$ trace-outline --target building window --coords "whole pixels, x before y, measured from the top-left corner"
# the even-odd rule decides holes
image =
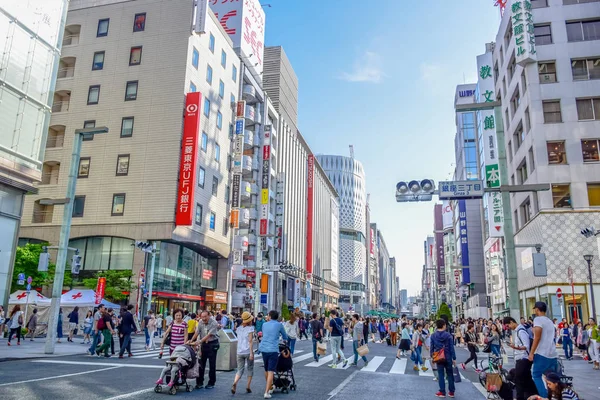
[[[518,183],[521,184],[525,183],[528,178],[528,170],[527,165],[525,157],[517,169],[517,171]]]
[[[227,185],[225,187],[225,196],[224,200],[227,205],[229,203],[230,195],[230,187],[231,186]]]
[[[589,120],[600,120],[600,97],[598,98],[580,99],[576,99],[576,103],[578,116],[578,120],[582,121]]]
[[[232,78],[233,82],[237,82],[237,74],[238,76],[237,67],[234,65],[232,65]]]
[[[525,138],[525,134],[523,128],[521,124],[519,124],[513,135],[513,142],[515,146],[515,153],[516,153],[522,144]]]
[[[531,219],[532,215],[532,210],[530,198],[529,197],[521,204],[520,208],[522,220],[523,224],[525,224]]]
[[[92,70],[102,70],[103,68],[104,61],[105,57],[105,51],[94,52],[93,61]]]
[[[229,225],[228,219],[229,218],[225,217],[223,219],[223,236],[227,236],[228,235]]]
[[[594,20],[571,22],[566,23],[567,35],[568,42],[585,41],[596,40],[600,39],[600,19]]]
[[[525,72],[525,69],[523,69],[521,76],[521,89],[524,96],[527,91],[527,80]]]
[[[198,186],[202,188],[204,188],[205,182],[205,175],[206,173],[204,168],[203,167],[199,167],[198,180]]]
[[[219,130],[223,129],[222,128],[222,114],[219,110],[217,113],[217,121],[216,125]]]
[[[525,125],[526,132],[529,132],[531,129],[531,123],[529,109],[528,107],[525,111],[524,115]]]
[[[538,65],[539,80],[541,84],[548,83],[557,83],[556,68],[556,64],[553,60],[548,62],[539,62]]]
[[[535,161],[533,147],[529,149],[529,158],[530,162],[529,163],[530,167],[530,171],[533,172],[535,169]]]
[[[220,162],[220,146],[219,144],[215,144],[215,161]]]
[[[551,28],[550,24],[545,24],[543,25],[535,25],[534,27],[535,45],[541,45],[552,44],[552,39]]]
[[[128,154],[121,154],[123,155],[118,155],[117,161],[116,172],[116,176],[127,176],[129,167],[130,155]]]
[[[201,150],[205,152],[207,151],[207,149],[208,135],[204,132],[202,132],[201,141]]]
[[[82,217],[84,216],[85,198],[86,198],[85,194],[80,196],[76,196],[74,197],[73,206],[72,216],[73,218]]]
[[[569,184],[552,184],[552,192],[553,204],[554,208],[558,208],[571,207],[570,186]]]
[[[600,58],[594,58],[590,59],[571,60],[573,80],[581,80],[600,79]]]
[[[596,207],[600,206],[600,183],[587,183],[587,188],[589,204],[590,207]]]
[[[584,4],[583,3],[597,2],[600,1],[600,0],[563,0],[563,5]]]
[[[87,120],[89,121],[84,121],[83,128],[85,129],[94,128],[96,124],[96,121],[94,120]],[[91,141],[94,139],[94,135],[83,135],[82,141]]]
[[[582,154],[584,163],[596,162],[600,161],[600,156],[598,150],[599,141],[596,139],[591,139],[587,140],[581,140],[582,146]]]
[[[204,115],[207,117],[211,116],[210,115],[210,111],[211,103],[209,99],[207,98],[205,98],[204,103]]]
[[[513,52],[513,54],[507,67],[508,76],[509,78],[508,79],[509,83],[512,79],[516,71],[516,59]]]
[[[134,121],[134,117],[123,117],[122,119],[121,132],[121,137],[131,137],[133,132]]]
[[[192,59],[192,64],[195,69],[198,69],[199,63],[199,54],[198,50],[194,47],[193,46]]]
[[[107,36],[109,27],[109,19],[102,19],[98,21],[97,33],[97,37],[102,37]]]
[[[231,171],[233,160],[231,155],[229,153],[227,156],[227,166],[226,164],[227,171]]]
[[[93,105],[98,104],[99,100],[100,89],[100,85],[93,85],[89,87],[87,101],[87,105]]]
[[[547,142],[547,147],[548,163],[552,165],[555,164],[567,164],[567,159],[565,147],[565,141],[556,141],[554,142]]]
[[[212,84],[213,71],[211,66],[209,65],[207,65],[206,80],[209,84]]]
[[[81,157],[79,162],[78,173],[78,178],[87,178],[89,175],[91,159],[90,157]]]
[[[230,95],[230,101],[234,108],[235,108],[236,100],[236,98],[234,94],[232,92]]]
[[[139,65],[141,64],[142,50],[142,46],[136,46],[131,48],[130,53],[129,64],[130,66]]]
[[[210,217],[209,226],[210,230],[214,231],[215,230],[216,218],[216,214],[213,212],[210,213]]]
[[[113,194],[112,208],[111,213],[112,216],[121,216],[124,214],[124,210],[125,200],[126,194],[124,193]]]
[[[520,98],[520,93],[518,87],[517,87],[512,97],[511,102],[511,109],[513,118],[520,104],[521,96]]]
[[[195,216],[194,221],[195,219],[195,224],[200,225],[202,225],[202,222],[203,208],[201,204],[197,203],[196,206],[195,212]]]
[[[223,68],[226,68],[227,56],[226,52],[223,50],[222,49],[221,60],[221,64]]]
[[[224,97],[224,92],[225,88],[224,83],[221,79],[219,82],[219,96],[222,100]]]
[[[217,177],[213,177],[212,184],[212,194],[213,196],[217,196],[218,194],[218,189],[219,181]]]
[[[189,92],[194,93],[192,92],[196,92],[197,89],[195,84],[192,82],[190,82]]]
[[[139,14],[135,14],[134,21],[133,32],[138,32],[143,31],[145,30],[146,14],[147,13],[137,13]]]
[[[137,99],[138,85],[138,81],[127,81],[126,86],[125,101],[132,101]]]
[[[544,123],[558,123],[562,122],[562,118],[560,104],[560,100],[555,100],[551,101],[543,101]]]
[[[540,8],[547,7],[547,0],[531,0],[532,9],[533,8]]]
[[[209,39],[209,49],[214,55],[215,45],[215,38],[213,34],[211,32]]]

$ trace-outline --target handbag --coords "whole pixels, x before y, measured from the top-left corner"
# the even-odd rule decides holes
[[[357,352],[361,357],[365,356],[369,353],[369,349],[367,345],[365,344],[357,348]]]
[[[455,383],[459,383],[462,382],[462,379],[457,366],[453,366],[453,371],[454,381]]]
[[[491,346],[489,343],[485,345],[482,351],[484,353],[491,353]]]
[[[433,363],[438,364],[442,364],[446,363],[445,349],[442,347],[441,349],[437,351],[432,353],[432,359]]]
[[[502,387],[503,382],[501,377],[500,374],[496,373],[488,373],[486,376],[486,388],[487,392],[499,392]]]

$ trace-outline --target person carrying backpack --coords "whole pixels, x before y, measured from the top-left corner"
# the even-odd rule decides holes
[[[317,314],[313,312],[313,318],[310,322],[311,329],[312,333],[313,353],[314,360],[318,363],[320,355],[319,357],[317,350],[317,343],[321,343],[323,338],[323,333],[324,329],[323,324],[318,318],[317,320]]]
[[[503,321],[504,325],[508,325],[514,333],[514,338],[508,346],[514,349],[515,369],[515,382],[517,396],[517,400],[525,400],[530,397],[538,394],[536,386],[533,380],[531,371],[533,363],[529,359],[529,353],[533,339],[533,332],[531,328],[528,324],[519,324],[511,317],[505,317]]]

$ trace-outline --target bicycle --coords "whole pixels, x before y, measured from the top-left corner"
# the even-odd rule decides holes
[[[502,357],[495,356],[491,355],[488,360],[488,366],[486,367],[483,366],[483,359],[481,362],[481,369],[479,373],[479,380],[481,385],[487,390],[487,373],[493,373],[500,374],[503,382],[510,382],[509,375],[509,371],[503,368],[503,362]]]

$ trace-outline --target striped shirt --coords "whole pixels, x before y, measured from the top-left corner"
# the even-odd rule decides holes
[[[564,388],[562,392],[562,399],[565,400],[579,400],[579,398],[577,394],[570,388]]]
[[[187,322],[183,321],[179,324],[175,322],[171,325],[171,334],[170,332],[171,337],[170,350],[172,352],[176,346],[184,344],[186,338],[187,328]]]

